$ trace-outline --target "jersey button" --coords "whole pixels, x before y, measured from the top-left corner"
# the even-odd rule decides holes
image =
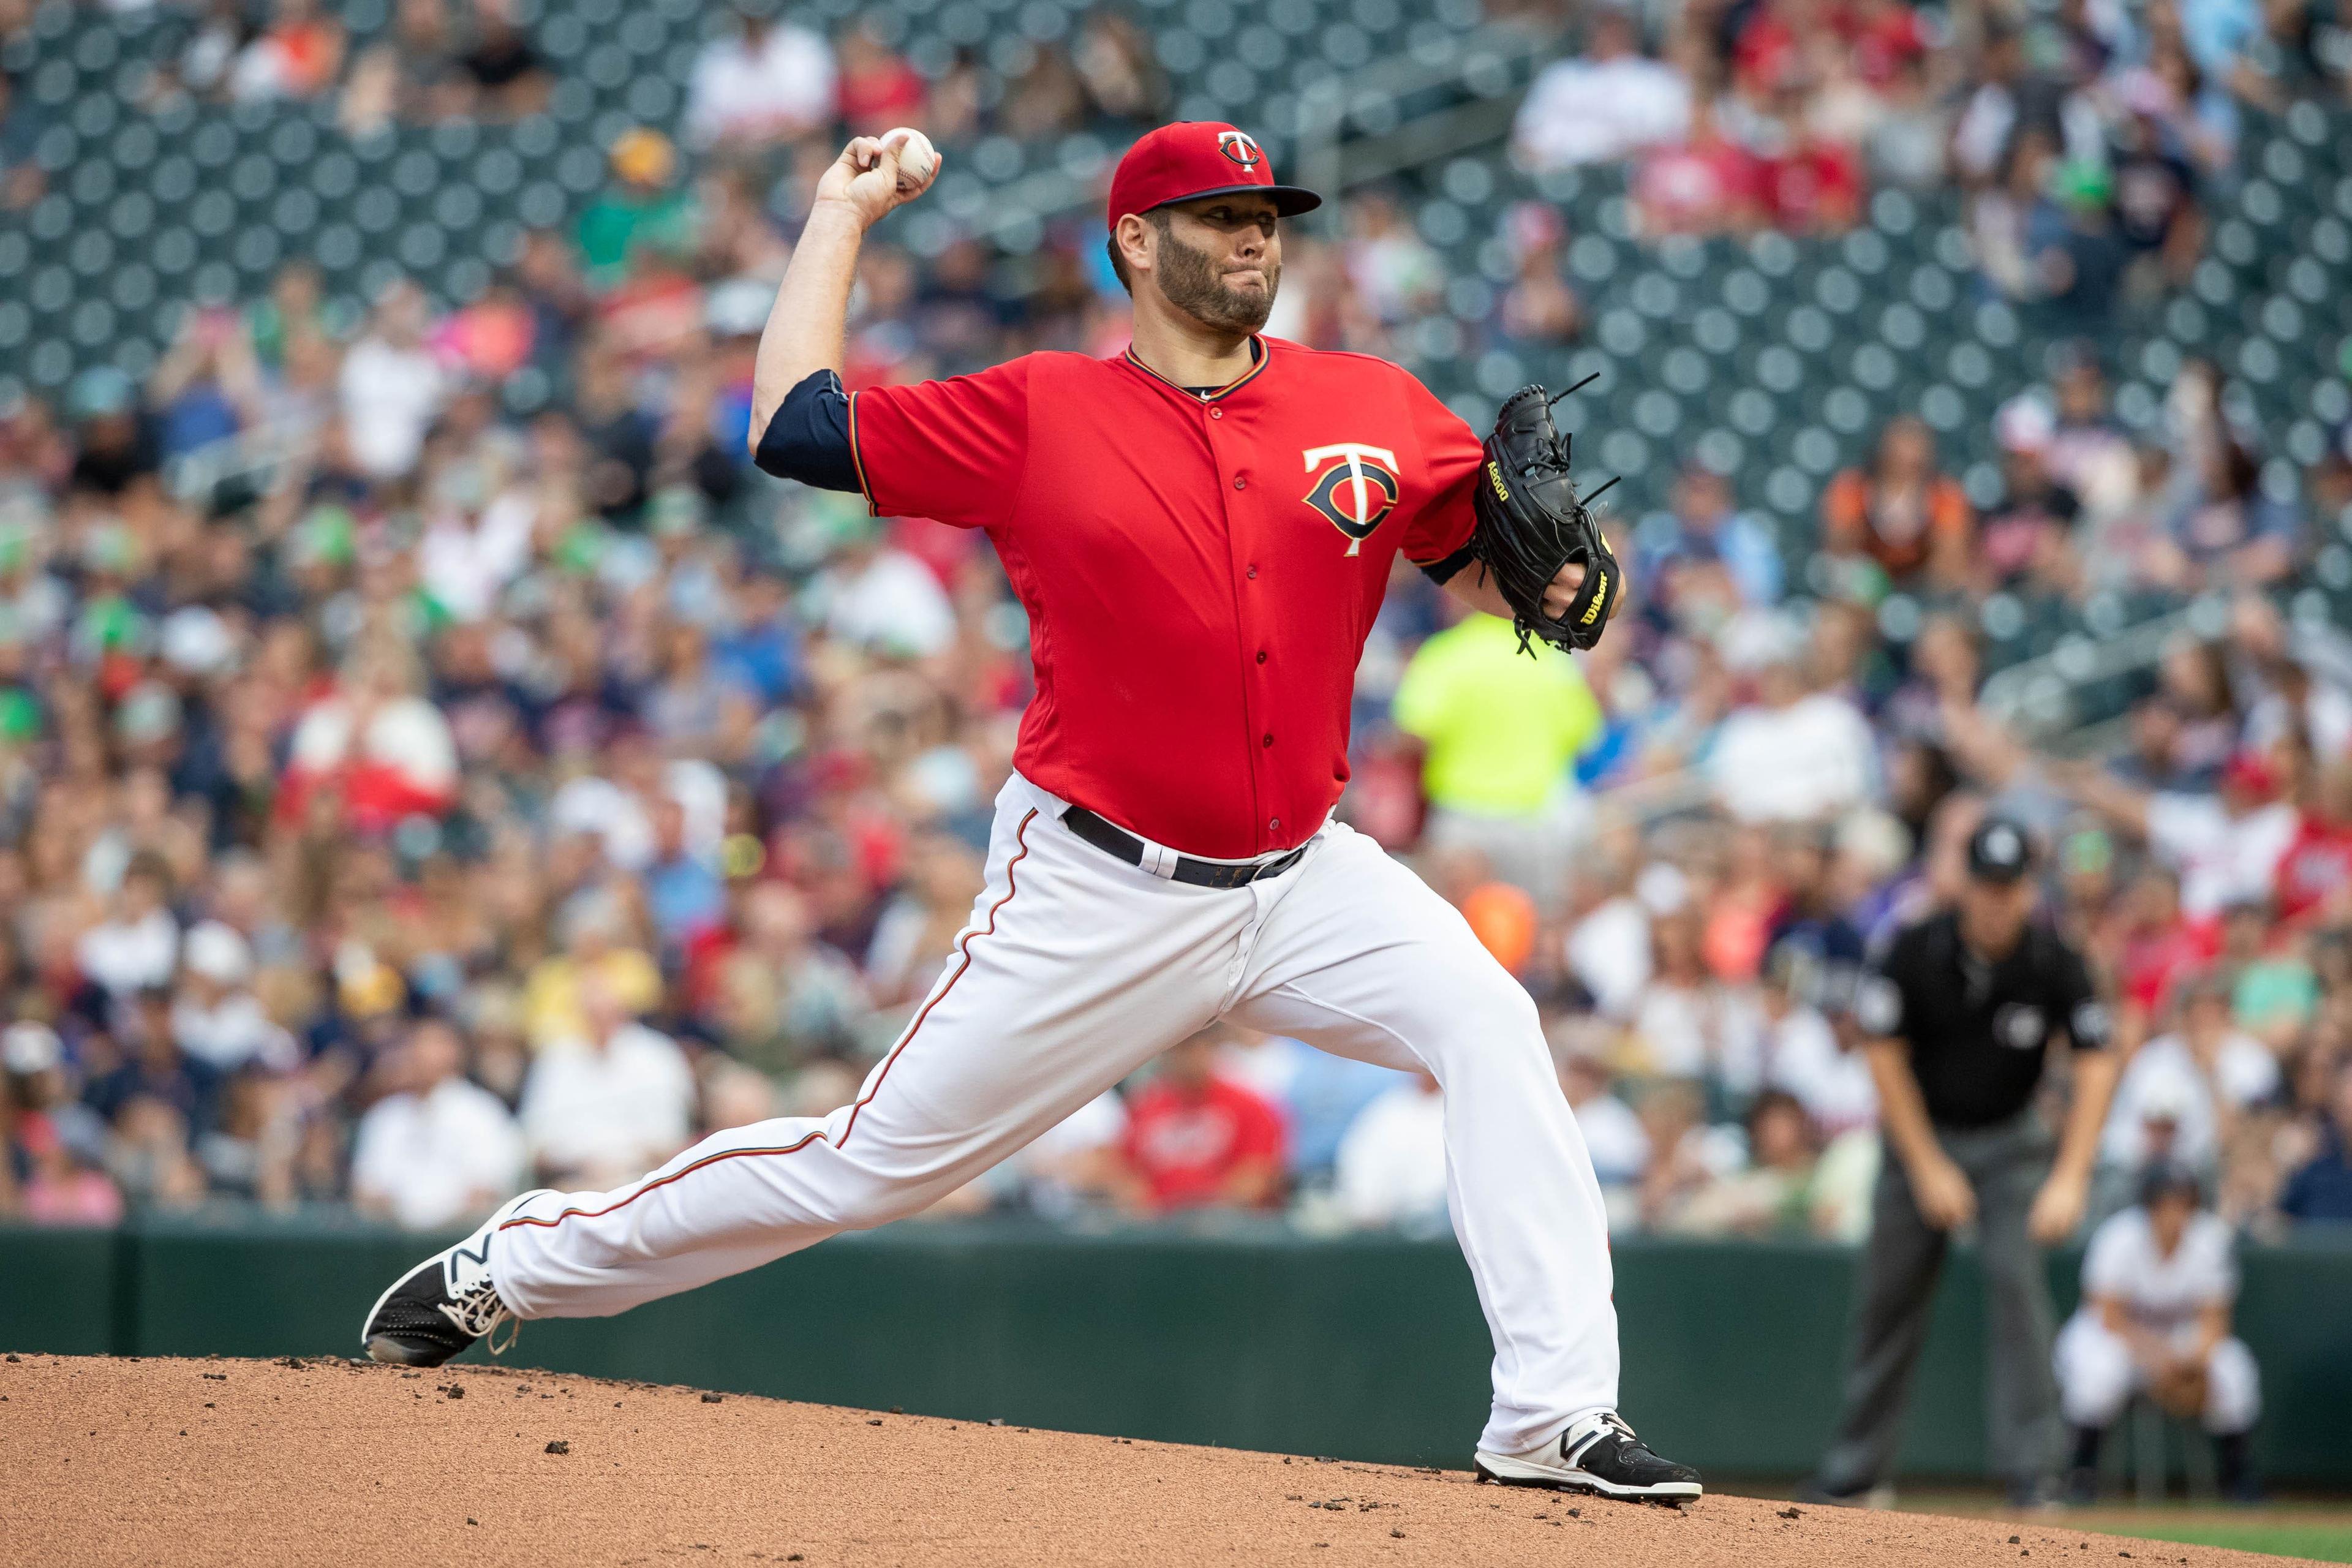
[[[1275,737],[1269,732],[1263,735],[1262,743],[1264,747],[1270,748],[1275,742]]]
[[[1269,655],[1264,650],[1259,650],[1255,657],[1255,662],[1260,665],[1266,664]]]
[[[1243,490],[1246,489],[1246,479],[1237,475],[1234,480],[1234,488],[1237,490]]]
[[[1213,419],[1222,420],[1222,409],[1217,407],[1213,406],[1210,412],[1210,416]]]
[[[1254,580],[1257,577],[1258,574],[1257,569],[1254,564],[1247,569],[1246,574],[1247,578]]]
[[[1277,817],[1270,819],[1268,826],[1269,831],[1279,831],[1281,826],[1281,819]]]

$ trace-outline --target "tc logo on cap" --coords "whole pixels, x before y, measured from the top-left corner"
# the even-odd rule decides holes
[[[1218,138],[1219,151],[1230,161],[1245,169],[1255,169],[1263,161],[1264,155],[1259,146],[1248,133],[1236,130],[1221,132]]]

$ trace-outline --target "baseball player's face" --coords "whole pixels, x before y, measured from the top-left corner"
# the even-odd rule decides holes
[[[1270,314],[1280,278],[1281,261],[1277,211],[1271,198],[1249,195],[1207,197],[1173,206],[1169,226],[1158,239],[1154,275],[1170,304],[1205,325],[1218,330],[1254,332],[1262,328]]]

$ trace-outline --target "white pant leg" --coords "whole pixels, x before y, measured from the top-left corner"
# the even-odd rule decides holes
[[[2249,1347],[2241,1340],[2231,1336],[2218,1343],[2209,1356],[2207,1366],[2207,1397],[2202,1417],[2207,1431],[2223,1436],[2251,1430],[2261,1413],[2260,1371]]]
[[[1443,1088],[1449,1210],[1496,1343],[1493,1413],[1478,1446],[1515,1453],[1550,1440],[1578,1417],[1616,1405],[1619,1355],[1603,1199],[1580,1131],[1562,1094],[1531,997],[1483,948],[1458,912],[1368,837],[1334,824],[1292,873],[1253,887],[1266,909],[1259,930],[1244,940],[1248,960],[1228,1016],[1245,1026],[1297,1037],[1332,1053],[1402,1068],[1426,1068]]]
[[[761,1265],[845,1229],[871,1227],[923,1208],[1006,1156],[1215,1016],[1237,941],[1255,908],[1246,889],[1207,890],[1153,879],[1082,843],[1057,822],[1055,803],[1016,776],[1000,797],[984,889],[938,983],[903,1036],[868,1077],[855,1102],[822,1118],[782,1118],[713,1134],[637,1183],[609,1192],[542,1194],[521,1208],[497,1234],[489,1267],[502,1300],[523,1318],[604,1316]]]
[[[2088,1312],[2077,1311],[2063,1328],[2053,1342],[2053,1360],[2064,1419],[2072,1426],[2104,1429],[2113,1423],[2145,1380],[2126,1342]]]

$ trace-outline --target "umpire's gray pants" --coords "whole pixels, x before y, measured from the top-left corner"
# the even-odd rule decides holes
[[[2057,1395],[2052,1367],[2053,1318],[2042,1251],[2028,1238],[2026,1216],[2050,1166],[2052,1138],[2031,1109],[2009,1122],[1984,1129],[1936,1131],[1937,1142],[1969,1179],[1978,1202],[1976,1227],[1987,1290],[1988,1432],[1994,1470],[2013,1484],[2038,1482],[2054,1473],[2058,1442]],[[1911,1382],[1928,1326],[1932,1299],[1949,1238],[1921,1216],[1901,1161],[1890,1146],[1884,1149],[1839,1424],[1821,1468],[1819,1483],[1833,1494],[1862,1490],[1890,1478]]]

